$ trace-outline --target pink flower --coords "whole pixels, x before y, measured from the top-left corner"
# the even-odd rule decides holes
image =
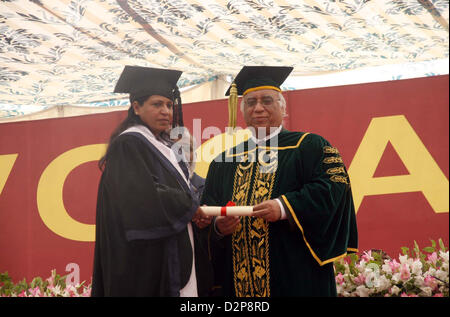
[[[336,282],[341,285],[344,283],[344,275],[343,277],[342,273],[338,272],[340,273],[336,276]]]
[[[68,285],[67,287],[66,285],[65,293],[66,293],[71,297],[77,297],[78,295],[78,293],[76,289],[73,285]]]
[[[72,297],[76,297],[77,295],[77,293],[73,290],[69,290],[69,296]]]
[[[373,259],[371,255],[371,250],[370,250],[367,252],[365,251],[361,258],[366,262],[369,262],[370,260],[374,260]]]
[[[360,273],[354,280],[354,281],[357,285],[361,285],[365,283],[365,276]]]
[[[407,281],[411,276],[411,274],[408,265],[405,263],[404,262],[401,266],[400,273],[400,277],[403,281]]]
[[[416,294],[408,294],[404,292],[401,294],[401,297],[420,297]]]
[[[432,296],[434,297],[443,297],[443,294],[442,293],[438,293],[434,295]]]
[[[344,258],[344,260],[349,266],[351,263],[352,262],[350,257],[348,256]]]
[[[49,284],[50,287],[53,287],[54,285],[54,277],[53,275],[46,279],[46,280]]]
[[[435,265],[436,265],[437,260],[438,260],[437,254],[438,253],[434,252],[433,253],[427,256],[427,260],[429,261]]]
[[[424,280],[425,285],[429,287],[433,290],[434,290],[438,287],[438,283],[436,279],[433,276],[427,275]]]
[[[394,258],[393,260],[389,262],[389,265],[393,273],[398,271],[398,270],[400,267],[400,263],[398,263]]]
[[[18,296],[19,297],[27,297],[27,295],[24,289]]]
[[[33,290],[31,287],[28,291],[29,291],[31,296],[36,297],[37,297],[41,296],[41,292],[39,287],[36,286]]]

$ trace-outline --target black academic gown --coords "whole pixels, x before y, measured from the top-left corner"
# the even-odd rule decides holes
[[[96,221],[96,236],[92,291],[92,296],[177,296],[188,280],[191,272],[193,255],[187,227],[199,205],[198,201],[175,170],[156,148],[139,133],[127,133],[119,136],[113,141],[99,185]],[[208,294],[210,284],[210,272],[207,251],[199,244],[195,247],[197,282],[199,297]],[[203,239],[194,225],[194,240]]]
[[[241,217],[240,223],[233,234],[225,237],[211,240],[211,252],[214,264],[216,288],[223,290],[215,293],[227,296],[336,296],[336,288],[333,267],[333,261],[351,252],[357,252],[357,233],[355,212],[348,175],[338,151],[319,135],[282,130],[279,135],[262,146],[258,146],[251,140],[223,153],[212,162],[209,169],[203,194],[202,205],[223,206],[230,200],[239,205],[255,205],[265,200],[279,198],[286,212],[287,219],[269,223],[263,219],[250,217]]]

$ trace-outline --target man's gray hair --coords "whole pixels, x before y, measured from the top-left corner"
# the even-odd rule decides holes
[[[287,116],[286,109],[286,101],[282,93],[280,92],[278,92],[278,96],[279,102],[278,102],[280,109],[281,107],[283,117],[285,117]],[[242,98],[241,101],[240,105],[240,109],[242,114],[244,113],[244,98]]]

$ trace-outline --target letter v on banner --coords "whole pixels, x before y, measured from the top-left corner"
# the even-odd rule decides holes
[[[2,192],[8,178],[11,172],[13,166],[18,156],[18,154],[10,154],[6,155],[0,155],[0,196]]]
[[[436,213],[449,212],[449,182],[444,174],[404,115],[384,117],[373,118],[367,130],[348,170],[351,181],[356,211],[358,211],[364,196],[421,191]],[[389,141],[392,145],[410,174],[384,177],[373,177],[373,176]]]
[[[82,223],[72,218],[69,214],[64,205],[63,198],[63,189],[65,181],[71,171],[82,164],[87,162],[99,160],[106,150],[106,144],[92,144],[75,148],[61,154],[48,165],[40,177],[37,189],[37,204],[39,215],[46,226],[52,231],[58,235],[71,240],[80,241],[95,241],[95,225]]]

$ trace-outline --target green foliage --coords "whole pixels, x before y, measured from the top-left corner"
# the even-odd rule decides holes
[[[90,286],[84,286],[84,282],[76,286],[70,285],[66,285],[66,276],[62,276],[56,273],[56,269],[51,271],[51,276],[45,280],[40,277],[36,277],[29,283],[24,279],[14,284],[8,272],[0,273],[0,297],[6,297],[14,296],[23,297],[34,297],[49,296],[53,297],[72,296],[90,296]]]

